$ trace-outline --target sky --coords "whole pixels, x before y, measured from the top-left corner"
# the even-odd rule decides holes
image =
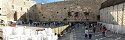
[[[49,3],[53,2],[64,1],[62,0],[32,0],[38,3]]]

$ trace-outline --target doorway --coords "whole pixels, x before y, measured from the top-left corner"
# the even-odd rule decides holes
[[[14,17],[14,21],[17,21],[17,12],[15,10]]]

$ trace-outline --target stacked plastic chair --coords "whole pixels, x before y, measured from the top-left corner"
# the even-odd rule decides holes
[[[53,33],[51,28],[45,28],[45,30],[39,31],[33,30],[35,29],[21,27],[5,27],[1,30],[3,30],[3,34],[4,40],[53,40],[57,40],[57,36],[56,39],[55,38],[55,37],[54,33]]]
[[[14,27],[5,27],[1,30],[3,30],[3,39],[6,40],[17,40],[18,38],[19,37],[15,35],[14,31]]]

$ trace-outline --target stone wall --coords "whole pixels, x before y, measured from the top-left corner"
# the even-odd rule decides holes
[[[5,15],[6,15],[6,18],[2,18],[2,19],[6,19],[8,21],[14,21],[15,19],[15,21],[19,19],[20,19],[20,18],[23,14],[27,13],[27,9],[28,11],[30,7],[36,3],[30,0],[3,0],[2,2],[2,6],[1,10],[2,8],[2,13],[0,14]]]
[[[97,17],[99,14],[99,10],[101,3],[105,0],[101,1],[103,0],[95,0],[97,1],[91,0],[76,0],[78,1],[74,0],[64,1],[51,3],[43,4],[35,4],[35,2],[30,1],[32,0],[27,1],[29,0],[6,0],[2,1],[3,8],[2,9],[2,14],[5,15],[6,15],[6,20],[11,21],[21,19],[33,19],[35,21],[87,21],[85,20],[90,21],[97,21]],[[87,12],[90,14],[88,15],[84,15],[85,12]]]
[[[64,1],[52,3],[44,4],[39,4],[33,5],[37,8],[33,10],[35,10],[34,13],[35,14],[31,16],[30,15],[31,18],[35,20],[36,19],[38,19],[40,21],[86,21],[86,19],[89,19],[87,21],[97,21],[97,15],[99,15],[99,8],[101,7],[101,3],[103,3],[99,1],[87,0],[81,0],[83,1],[78,0],[76,1]],[[85,15],[84,12],[89,12],[89,15]],[[37,16],[39,17],[37,17],[35,16],[34,15],[35,15],[38,14]],[[32,16],[33,16],[34,16],[33,18]]]
[[[112,24],[125,26],[123,25],[125,25],[125,2],[117,5],[116,5],[104,8],[100,10],[100,18],[101,22]]]

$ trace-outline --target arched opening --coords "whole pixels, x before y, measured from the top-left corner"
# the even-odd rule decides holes
[[[76,12],[75,15],[75,17],[78,17],[78,13],[80,12]]]
[[[100,15],[97,15],[97,20],[100,20]]]

